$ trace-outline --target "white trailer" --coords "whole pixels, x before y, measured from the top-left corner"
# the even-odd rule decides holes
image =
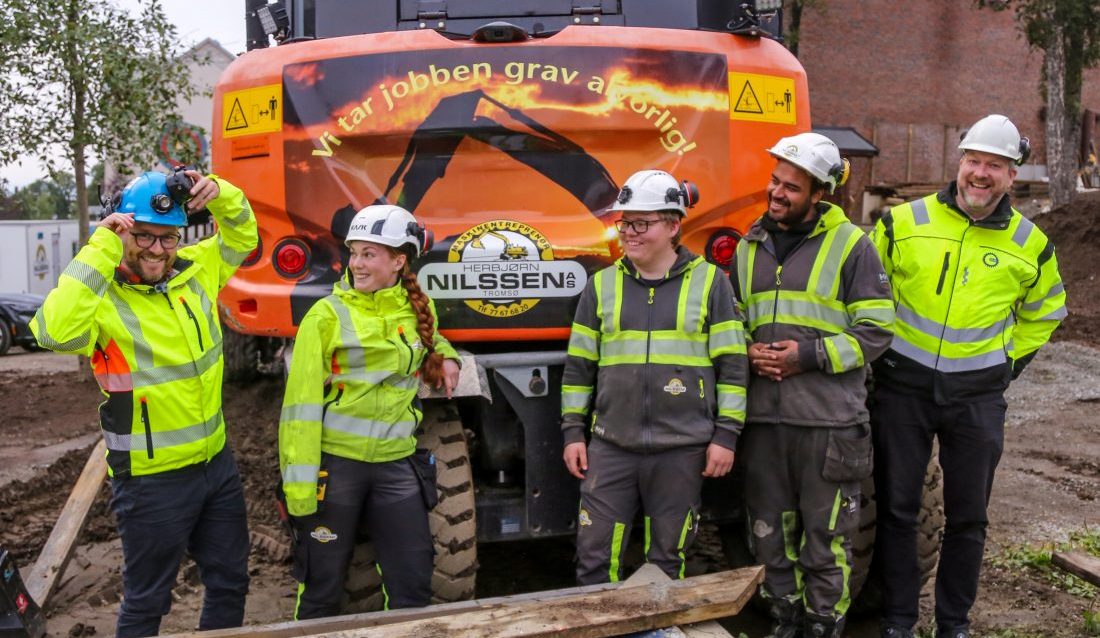
[[[77,220],[16,220],[12,221],[0,221],[0,293],[29,293],[45,295],[55,286],[62,271],[75,255],[79,247]]]

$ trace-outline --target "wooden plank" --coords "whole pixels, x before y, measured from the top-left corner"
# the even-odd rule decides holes
[[[711,574],[662,583],[566,597],[544,602],[519,603],[495,610],[477,611],[456,615],[404,622],[367,629],[353,629],[325,634],[328,638],[402,638],[407,636],[461,638],[556,638],[563,634],[578,638],[598,638],[704,621],[736,614],[752,596],[763,577],[763,567],[750,567],[734,571]]]
[[[72,555],[77,537],[83,528],[88,513],[105,479],[107,470],[105,442],[101,439],[93,449],[35,564],[24,581],[30,595],[41,608],[46,608],[50,597],[53,593],[59,579]]]
[[[1074,552],[1054,552],[1052,556],[1052,563],[1056,566],[1079,577],[1096,586],[1100,587],[1100,558],[1086,554]]]
[[[707,621],[673,628],[678,634],[688,638],[734,638],[731,634],[715,620]],[[645,563],[629,578],[624,583],[623,587],[630,587],[649,583],[653,584],[672,581],[662,570],[652,563]]]
[[[162,638],[230,638],[261,635],[265,638],[297,638],[335,631],[378,626],[419,619],[432,618],[475,611],[500,609],[509,604],[550,600],[567,596],[607,591],[627,586],[625,582],[613,584],[602,584],[543,591],[433,605],[421,608],[411,608],[364,613],[298,621],[291,621],[246,627],[183,633],[168,635]]]
[[[570,636],[607,636],[735,615],[751,597],[763,577],[763,567],[751,567],[734,571],[691,578],[659,585],[628,586],[624,583],[595,585],[436,605],[424,608],[407,609],[190,633],[176,634],[171,638],[253,638],[257,636],[276,638],[294,638],[308,636],[422,636],[441,635],[462,637],[508,635],[487,632],[484,627],[472,625],[475,616],[482,623],[486,617],[500,617],[502,628],[507,628],[513,621],[517,609],[525,609],[529,613],[550,606],[567,619],[574,617],[574,608],[587,608],[604,600],[604,596],[618,592],[627,603],[625,610],[632,616],[654,596],[653,590],[668,592],[670,588],[679,589],[699,586],[720,592],[712,599],[705,596],[689,604],[699,606],[698,613],[683,614],[681,609],[666,621],[651,614],[625,620],[634,624],[619,628],[604,628],[605,633],[585,633],[568,629]],[[444,633],[434,633],[442,622],[449,625]],[[534,635],[555,635],[564,629],[551,629],[548,633]],[[688,617],[678,620],[677,613]]]

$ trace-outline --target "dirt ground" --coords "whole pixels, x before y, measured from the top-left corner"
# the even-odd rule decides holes
[[[1071,317],[1011,389],[1005,451],[994,490],[986,563],[973,619],[977,636],[1082,636],[1086,610],[1100,611],[1095,587],[1088,598],[1061,592],[1041,578],[1020,570],[997,567],[991,559],[1013,545],[1064,542],[1071,532],[1095,528],[1100,522],[1100,425],[1094,411],[1100,397],[1100,283],[1093,274],[1100,237],[1100,194],[1090,194],[1066,209],[1035,218],[1054,240],[1070,301]],[[12,551],[25,574],[30,569],[96,439],[99,389],[76,370],[75,359],[44,353],[13,353],[0,359],[0,545]],[[272,506],[272,487],[277,478],[276,429],[282,390],[279,381],[264,381],[244,387],[226,387],[225,406],[231,441],[245,483],[253,544],[251,558],[252,583],[245,622],[255,624],[286,620],[292,615],[293,601],[287,547]],[[50,636],[112,635],[119,600],[121,553],[108,505],[109,489],[101,490],[72,560],[50,605]],[[571,544],[561,540],[491,545],[480,548],[479,597],[571,586]],[[194,629],[202,596],[195,568],[187,563],[175,590],[173,611],[163,624],[163,632]],[[725,623],[732,631],[762,636],[767,624],[755,611],[749,610]],[[848,636],[877,636],[873,619],[852,619]],[[931,617],[930,597],[924,596],[924,618]]]

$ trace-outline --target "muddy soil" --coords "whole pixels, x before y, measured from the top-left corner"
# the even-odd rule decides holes
[[[1084,196],[1068,208],[1037,217],[1036,221],[1053,238],[1069,295],[1071,317],[1010,390],[1005,450],[994,490],[985,569],[973,618],[977,635],[1083,636],[1083,615],[1096,600],[1063,593],[1033,574],[995,567],[989,560],[1011,545],[1063,542],[1071,532],[1100,525],[1100,419],[1096,416],[1100,395],[1100,285],[1094,274],[1100,230],[1100,193]],[[29,570],[88,455],[97,433],[96,404],[102,399],[95,384],[77,371],[73,359],[45,353],[0,356],[0,544],[13,551],[24,571]],[[252,585],[245,617],[249,625],[281,621],[291,617],[293,602],[287,543],[272,506],[272,488],[277,478],[276,427],[282,391],[280,381],[263,381],[244,387],[226,386],[225,407],[232,445],[245,484],[252,536]],[[91,511],[74,556],[50,605],[50,636],[112,635],[120,592],[120,548],[108,505],[109,489],[104,487]],[[491,545],[480,548],[478,594],[482,598],[572,585],[572,548],[568,539]],[[188,562],[181,571],[172,611],[163,624],[164,632],[194,629],[202,596],[196,568]],[[752,636],[764,635],[768,627],[759,614],[750,609],[723,624]],[[852,619],[848,636],[877,636],[874,619]],[[923,618],[931,617],[930,592],[925,591]]]

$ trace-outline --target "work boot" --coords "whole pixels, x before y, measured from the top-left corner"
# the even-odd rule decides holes
[[[894,625],[883,626],[880,634],[881,638],[915,638],[915,634],[912,630]]]
[[[801,600],[791,600],[783,598],[767,598],[769,609],[769,614],[774,620],[772,631],[767,638],[803,638],[803,619],[805,611]]]
[[[807,613],[804,619],[803,634],[804,638],[840,638],[843,632],[843,628],[845,621],[844,617],[819,616],[814,614]]]
[[[937,638],[970,638],[971,634],[967,625],[963,627],[957,627],[949,629],[938,629],[936,635]]]

